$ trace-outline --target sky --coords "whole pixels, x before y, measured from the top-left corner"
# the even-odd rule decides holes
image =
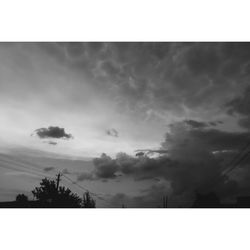
[[[193,201],[195,192],[208,192],[214,189],[223,201],[234,201],[238,195],[248,195],[250,173],[248,167],[249,161],[248,157],[228,175],[223,175],[230,162],[250,140],[250,43],[196,43],[160,42],[93,43],[23,43],[0,43],[0,201],[13,200],[18,193],[22,192],[31,197],[30,191],[39,184],[42,176],[54,177],[58,171],[62,171],[75,182],[97,194],[97,207],[121,207],[123,203],[130,207],[144,207],[161,206],[163,194],[169,196],[169,205],[174,207],[190,205]],[[75,185],[62,180],[63,184],[69,186],[74,192],[83,193]]]

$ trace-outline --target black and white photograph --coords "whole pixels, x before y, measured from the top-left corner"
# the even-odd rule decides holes
[[[250,67],[249,4],[247,0],[188,0],[125,0],[45,0],[41,1],[25,0],[0,0],[0,213],[0,227],[1,249],[12,250],[88,249],[99,250],[162,250],[186,250],[249,249],[250,199]]]
[[[9,208],[178,208],[235,208],[250,207],[250,52],[250,43],[232,42],[39,42],[6,42],[0,44],[0,111],[1,115],[0,128],[0,207]]]

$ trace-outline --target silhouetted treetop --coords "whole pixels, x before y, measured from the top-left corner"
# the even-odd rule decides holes
[[[95,208],[96,206],[96,204],[92,197],[91,197],[89,192],[85,192],[84,197],[83,195],[83,199],[82,206],[85,208]]]
[[[57,187],[56,182],[53,180],[49,180],[45,177],[40,184],[40,186],[35,188],[32,192],[35,198],[42,203],[42,204],[47,205],[50,207],[81,207],[82,200],[78,195],[71,192],[71,190],[62,186]]]

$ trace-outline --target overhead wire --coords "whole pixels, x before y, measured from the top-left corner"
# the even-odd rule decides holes
[[[2,165],[1,163],[0,166],[1,168],[5,168],[5,169],[17,171],[34,175],[41,177],[45,177],[45,178],[49,177],[53,178],[52,177],[49,173],[45,173],[41,170],[37,168],[31,168],[25,165],[24,164],[23,162],[19,163],[18,161],[18,164],[15,160],[6,158],[8,159],[2,157],[2,160],[0,157],[0,162],[11,164],[17,167]],[[90,191],[86,188],[80,185],[76,182],[74,181],[64,173],[62,173],[62,177],[63,176],[72,184],[76,186],[82,190],[86,192],[88,192],[92,195],[98,198],[107,202],[107,200],[106,200],[98,194]],[[32,163],[25,162],[28,164],[32,167]],[[55,171],[57,170],[53,169],[51,170]]]
[[[41,170],[37,168],[31,168],[25,165],[23,164],[25,163],[20,163],[15,161],[15,160],[10,159],[6,159],[0,158],[0,162],[1,160],[2,162],[12,164],[18,167],[17,171],[20,171],[24,169],[22,169],[23,167],[26,171],[27,172],[34,174],[35,172],[35,174],[39,174],[43,176],[44,177],[48,177],[48,176],[52,177],[47,173],[45,173]]]
[[[227,174],[231,172],[235,167],[237,167],[242,160],[242,158],[246,158],[248,157],[244,157],[250,153],[250,151],[247,151],[244,155],[244,153],[250,145],[250,142],[247,142],[245,146],[243,146],[243,147],[239,152],[230,162],[227,166],[229,167],[227,168],[226,169],[223,174]],[[230,167],[230,165],[232,165],[233,163],[233,166]]]
[[[62,173],[62,177],[63,175],[69,182],[70,180],[70,183],[76,186],[82,190],[86,192],[88,192],[93,196],[97,197],[99,199],[104,201],[108,203],[112,203],[106,199],[105,199],[99,194],[93,192],[86,188],[74,181],[64,173]]]
[[[11,166],[8,166],[0,165],[1,168],[10,169],[8,170],[13,170],[25,173],[36,175],[40,177],[48,177],[44,175],[43,175],[40,173],[33,172],[18,168],[15,168]]]
[[[243,161],[249,157],[250,153],[250,151],[247,152],[243,155],[242,156],[233,166],[225,171],[224,174],[228,174],[227,175],[231,172],[243,162]]]

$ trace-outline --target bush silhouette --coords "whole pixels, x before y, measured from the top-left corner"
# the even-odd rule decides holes
[[[21,204],[26,203],[28,202],[28,197],[26,195],[22,194],[18,194],[16,197],[16,202],[19,203],[23,203]]]

